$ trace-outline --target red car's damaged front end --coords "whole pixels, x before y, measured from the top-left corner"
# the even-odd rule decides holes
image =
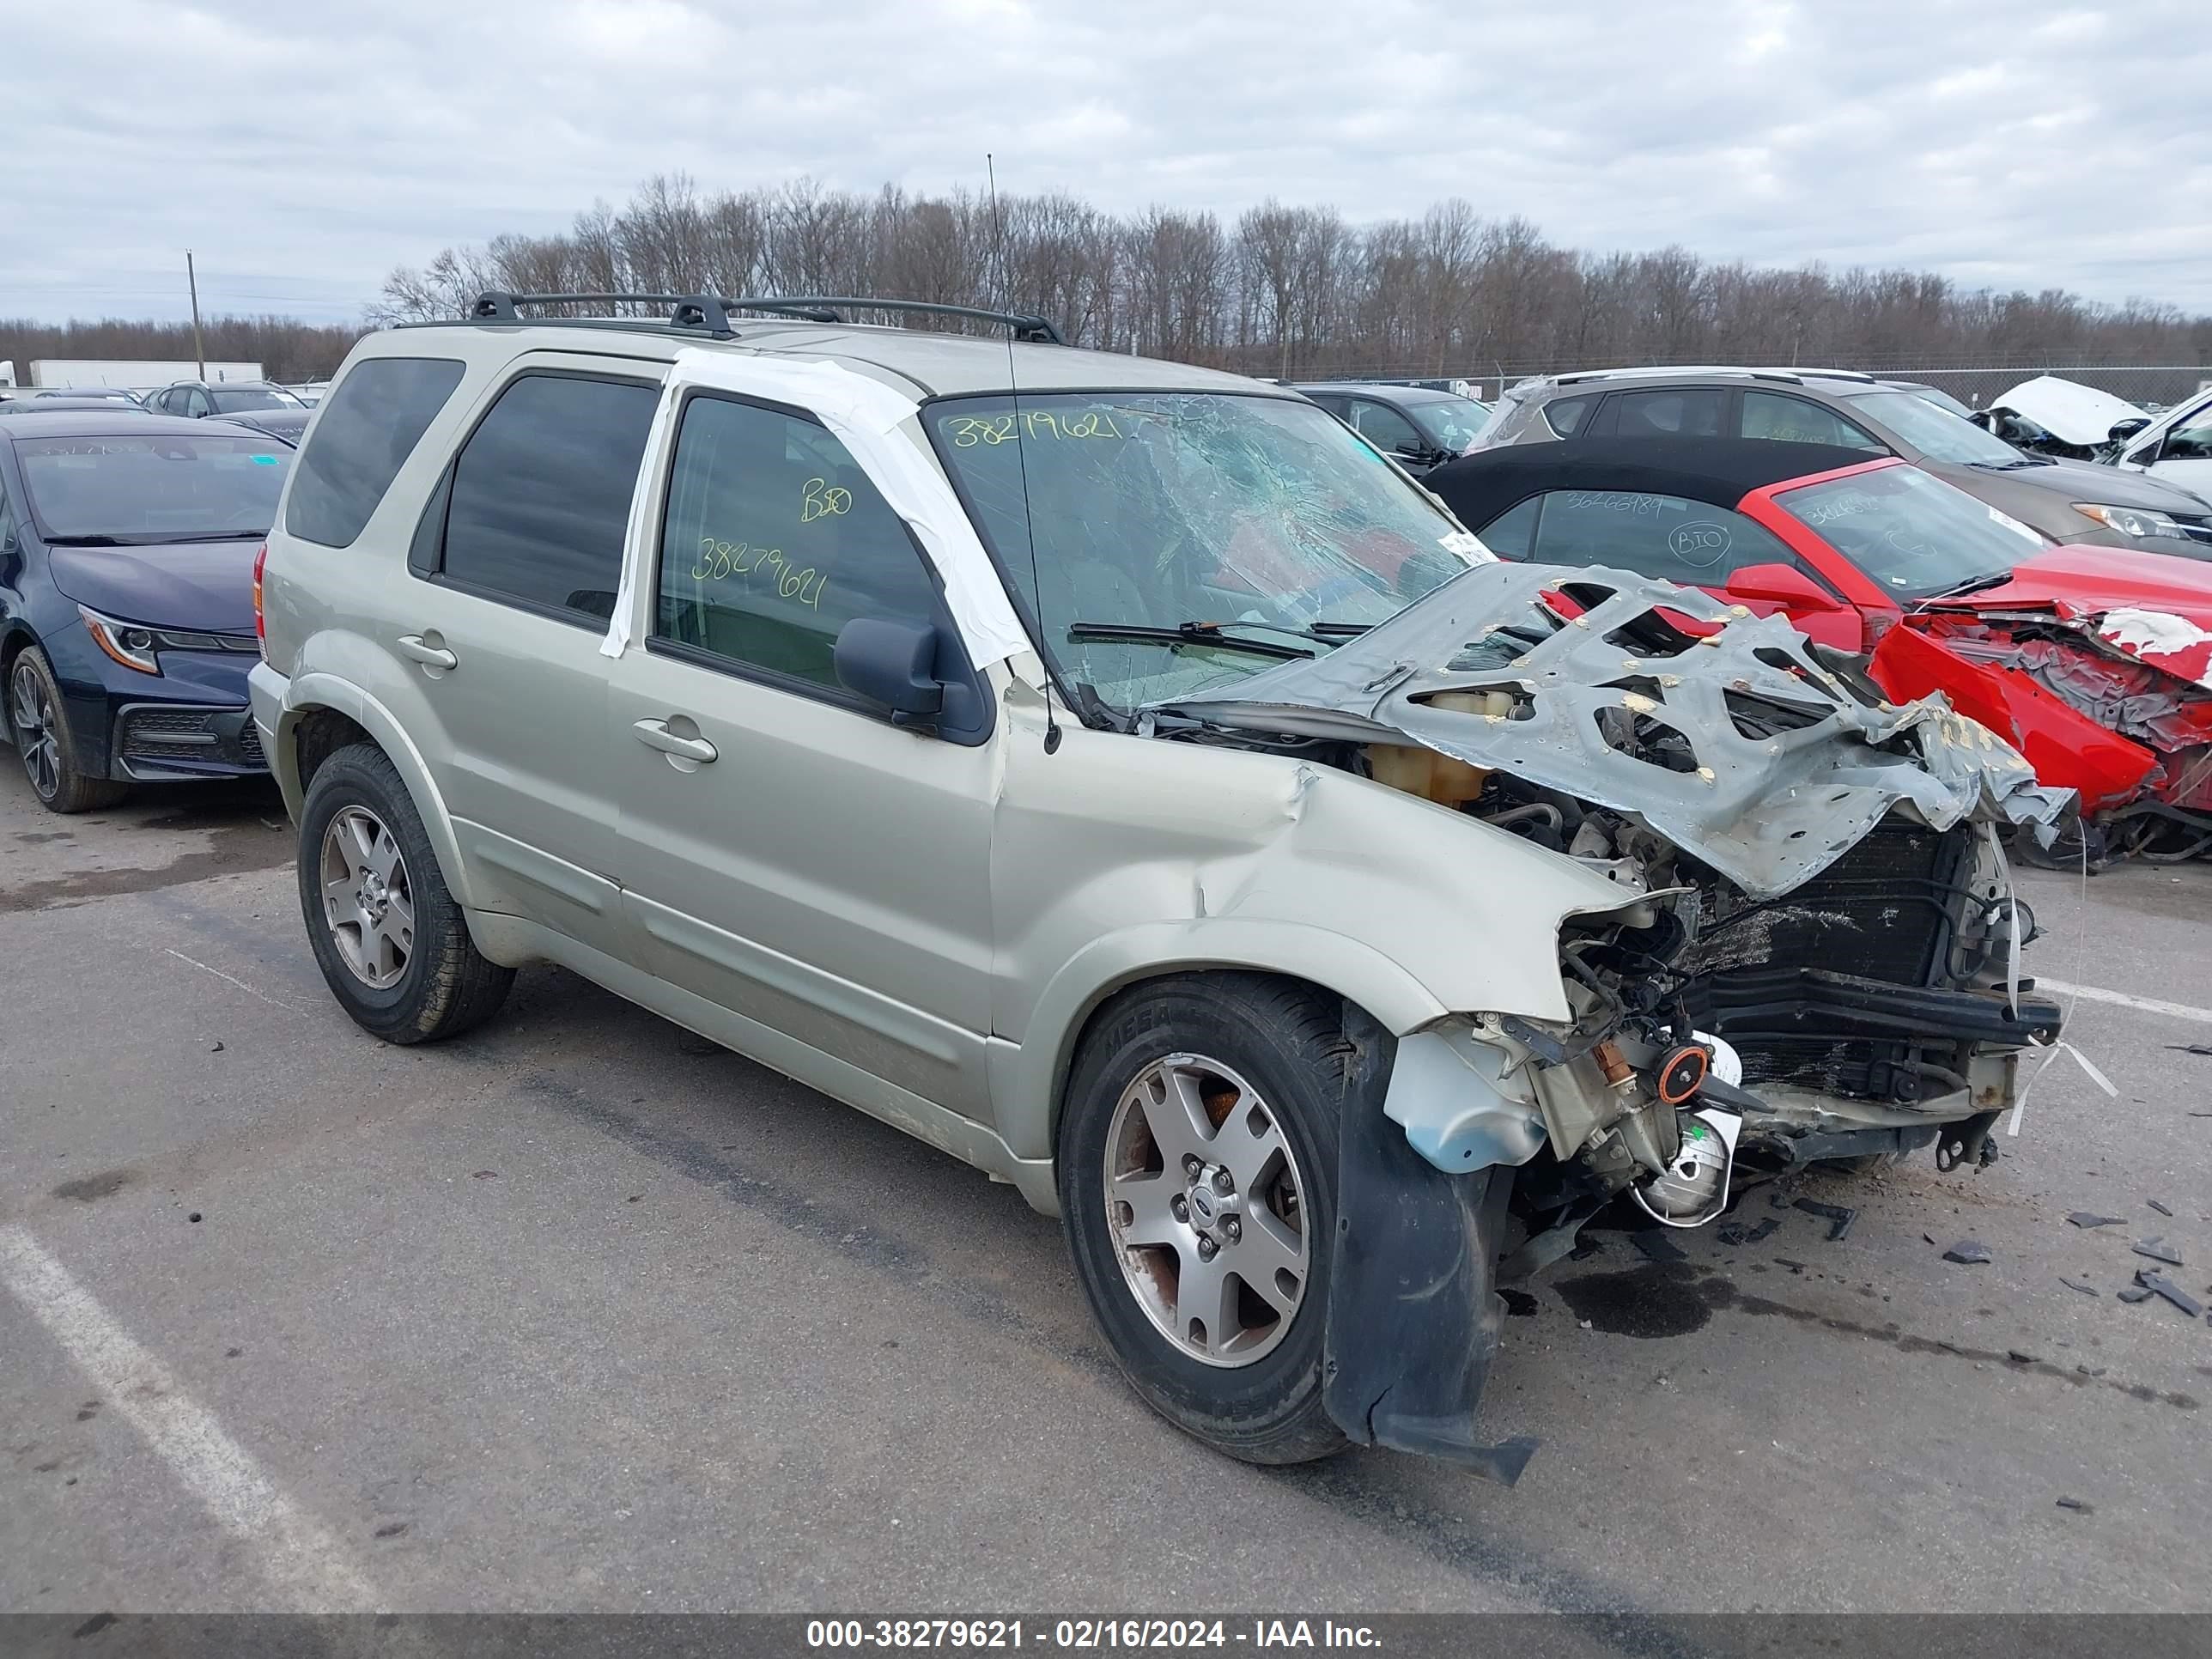
[[[2107,548],[2059,548],[2017,566],[2010,582],[1955,599],[1924,601],[1880,636],[1869,671],[1888,696],[1903,702],[1941,690],[1956,708],[2013,742],[2032,763],[2041,782],[2076,789],[2084,818],[2102,830],[2108,852],[2182,858],[2212,848],[2212,573],[2188,560]]]

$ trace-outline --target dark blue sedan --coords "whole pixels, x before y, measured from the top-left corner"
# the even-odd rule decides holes
[[[267,770],[247,707],[246,674],[258,657],[252,596],[255,558],[272,520],[292,451],[267,435],[218,422],[131,412],[9,416],[0,404],[0,713],[39,799],[56,812],[77,812],[113,803],[130,784],[252,775]]]

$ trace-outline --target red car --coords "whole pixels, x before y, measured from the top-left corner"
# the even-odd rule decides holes
[[[1934,691],[2021,749],[2045,783],[2074,788],[2112,851],[2179,858],[2212,848],[2212,563],[2116,548],[2059,544],[1905,462],[1831,446],[1759,440],[1638,438],[1506,447],[1469,454],[1423,479],[1501,557],[1571,566],[1610,566],[1702,587],[1762,614],[1782,611],[1814,641],[1858,657],[1888,697],[1907,702]]]

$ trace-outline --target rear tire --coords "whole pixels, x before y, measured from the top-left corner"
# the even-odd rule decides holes
[[[76,814],[114,805],[128,792],[126,784],[87,772],[50,664],[41,647],[27,647],[9,665],[4,701],[9,733],[37,798],[47,809],[61,814]]]
[[[362,1029],[387,1042],[404,1045],[449,1038],[479,1024],[497,1011],[512,985],[514,971],[484,958],[473,944],[462,908],[453,897],[410,795],[389,758],[372,744],[356,744],[333,753],[314,773],[301,811],[297,873],[303,916],[313,954],[334,996]]]
[[[1185,977],[1139,988],[1106,1006],[1085,1036],[1073,1066],[1058,1142],[1057,1181],[1068,1243],[1085,1295],[1121,1368],[1144,1401],[1180,1429],[1228,1455],[1257,1464],[1289,1464],[1331,1455],[1347,1443],[1323,1407],[1323,1353],[1336,1217],[1340,1085],[1344,1060],[1341,1002],[1312,988],[1257,975],[1222,974]]]

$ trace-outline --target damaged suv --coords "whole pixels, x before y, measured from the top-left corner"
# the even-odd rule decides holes
[[[2023,932],[1993,830],[2060,811],[2015,754],[1938,704],[1897,707],[1830,669],[1789,625],[1626,573],[1501,565],[1398,468],[1308,401],[1229,374],[1066,349],[1038,319],[994,316],[1017,343],[844,323],[836,301],[684,300],[665,321],[527,319],[514,295],[486,295],[468,322],[381,331],[355,347],[301,454],[256,583],[266,660],[252,672],[254,718],[299,830],[299,892],[309,941],[336,999],[371,1033],[402,1043],[453,1036],[495,1012],[519,963],[550,960],[975,1164],[1063,1219],[1080,1284],[1134,1388],[1175,1424],[1237,1457],[1279,1463],[1378,1441],[1512,1478],[1528,1448],[1484,1443],[1474,1407],[1498,1333],[1500,1261],[1540,1261],[1598,1206],[1622,1194],[1669,1226],[1711,1221],[1748,1168],[1914,1147],[1967,1158],[2013,1096],[2018,1052],[2056,1036],[2058,1012],[2018,977]]]

